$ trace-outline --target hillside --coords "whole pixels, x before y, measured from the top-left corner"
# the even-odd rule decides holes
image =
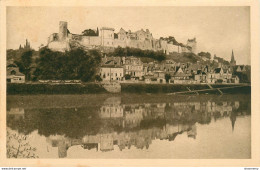
[[[200,57],[193,53],[173,53],[168,55],[167,54],[166,59],[171,59],[175,61],[175,62],[182,63],[190,62],[191,63],[196,63],[198,61],[203,62],[203,61]]]

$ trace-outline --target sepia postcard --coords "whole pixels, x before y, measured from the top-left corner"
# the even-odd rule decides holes
[[[260,147],[259,82],[260,78],[259,41],[259,2],[255,0],[223,1],[206,1],[196,0],[183,2],[178,0],[154,1],[117,1],[104,1],[74,0],[70,1],[54,0],[41,1],[35,0],[9,0],[1,1],[1,69],[0,165],[13,167],[40,166],[190,166],[229,166],[256,167],[260,166]]]

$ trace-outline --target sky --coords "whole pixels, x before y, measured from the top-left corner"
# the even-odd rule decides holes
[[[223,58],[230,61],[232,49],[238,64],[250,64],[250,7],[243,6],[231,7],[195,7],[176,7],[171,7],[7,7],[7,49],[17,49],[20,44],[24,45],[27,38],[32,47],[37,50],[41,44],[47,45],[47,39],[49,35],[59,30],[59,21],[68,21],[68,28],[71,33],[79,34],[84,30],[89,28],[94,29],[105,26],[114,28],[117,33],[121,27],[127,30],[135,31],[141,29],[149,29],[155,38],[174,36],[177,41],[186,44],[187,39],[196,37],[197,41],[197,52],[205,51]]]

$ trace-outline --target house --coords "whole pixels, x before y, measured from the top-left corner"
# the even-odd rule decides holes
[[[214,84],[216,82],[215,73],[213,72],[208,72],[206,78],[206,82],[210,84]]]
[[[230,69],[223,69],[222,80],[223,78],[223,83],[231,83],[232,73],[228,70]]]
[[[232,80],[232,74],[229,68],[223,68],[222,67],[214,69],[214,71],[208,72],[207,75],[206,82],[209,83],[234,83],[236,78],[234,77],[233,79],[235,80]]]
[[[231,79],[231,83],[233,83],[238,84],[239,82],[239,77],[235,75],[233,75]]]
[[[165,77],[165,73],[162,71],[157,71],[155,72],[154,73],[154,77],[156,78],[158,83],[162,83],[165,84],[166,82]]]
[[[158,84],[156,83],[160,84],[164,84],[166,83],[165,74],[163,71],[155,71],[153,75],[146,75],[144,76],[145,82],[145,83],[150,84],[150,83],[155,84],[155,83]]]
[[[194,81],[195,79],[196,83],[206,83],[207,78],[207,74],[203,71],[201,70],[197,70],[197,72],[194,76]]]
[[[20,72],[18,67],[15,66],[17,65],[11,64],[13,65],[8,65],[7,68],[7,82],[10,83],[25,83],[25,75]]]
[[[126,75],[130,75],[133,78],[137,79],[141,79],[144,75],[143,64],[141,60],[139,59],[141,58],[131,57],[126,57],[125,61],[124,70],[125,68],[125,73]]]
[[[124,71],[123,67],[114,65],[103,65],[102,67],[101,65],[100,72],[100,77],[101,77],[103,81],[123,81],[124,79]]]
[[[192,64],[186,69],[189,70],[190,73],[195,74],[196,74],[198,70],[201,70],[202,66],[201,64],[197,63],[196,64]]]
[[[168,73],[175,72],[176,70],[176,63],[172,60],[165,60],[165,62],[164,62],[159,66],[161,66],[160,69],[162,71],[164,71]]]
[[[246,67],[243,65],[236,65],[238,66],[234,66],[234,71],[237,72],[246,72]]]
[[[173,74],[171,74],[171,80],[170,78],[169,83],[180,84],[194,83],[194,80],[191,79],[191,74],[189,73],[184,73],[184,72],[180,66],[177,71]]]

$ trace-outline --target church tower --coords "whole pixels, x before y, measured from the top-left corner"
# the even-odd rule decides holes
[[[232,49],[231,61],[230,62],[231,66],[235,66],[236,64],[236,60],[235,60],[233,51]]]

